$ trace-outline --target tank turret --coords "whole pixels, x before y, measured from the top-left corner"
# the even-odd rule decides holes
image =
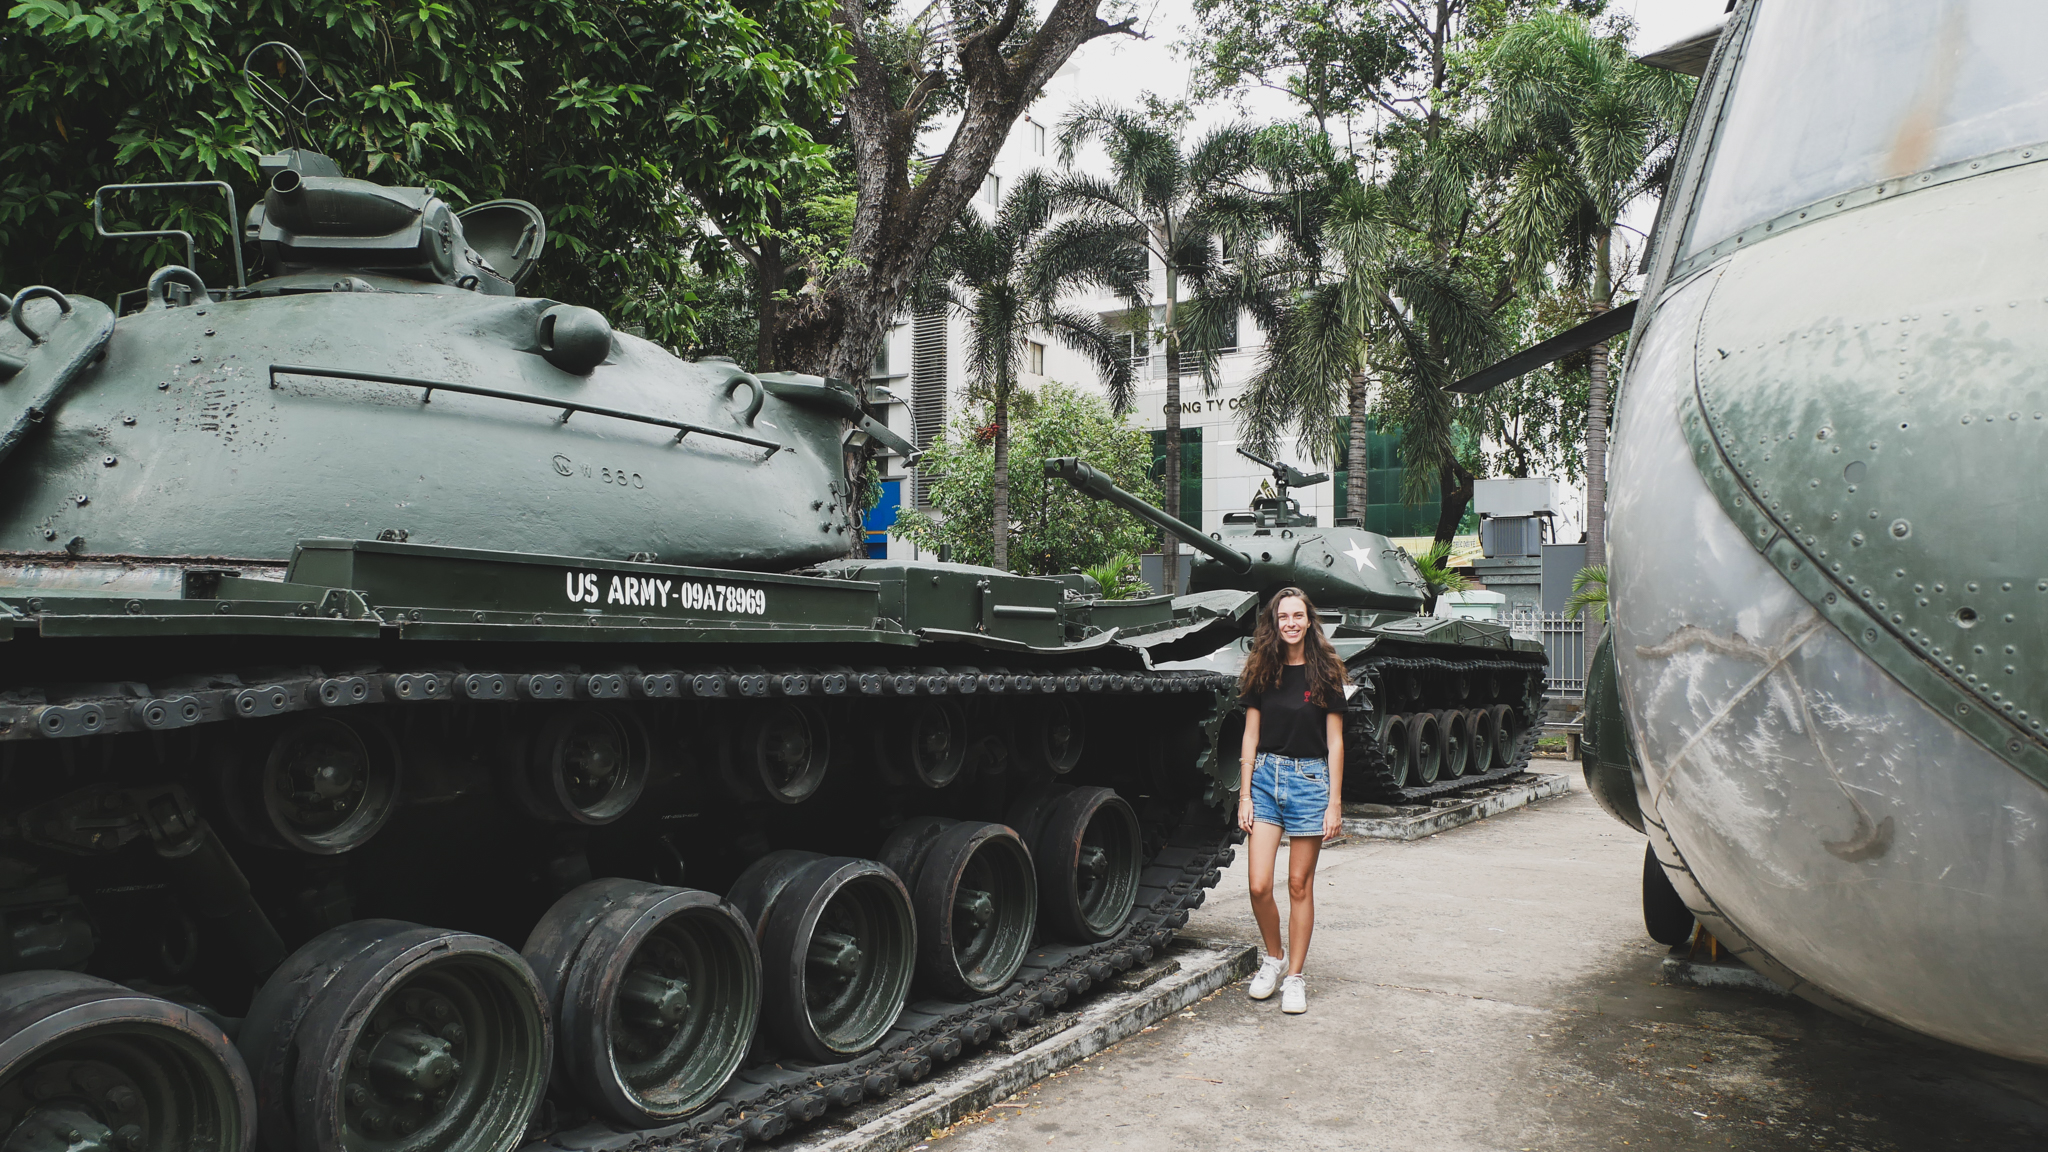
[[[1303,588],[1321,608],[1413,614],[1423,606],[1428,584],[1408,554],[1385,537],[1350,526],[1321,527],[1288,494],[1290,489],[1328,481],[1328,474],[1307,475],[1290,465],[1272,463],[1244,454],[1272,470],[1276,496],[1255,498],[1249,511],[1225,513],[1223,530],[1211,536],[1132,495],[1077,458],[1048,459],[1045,475],[1065,480],[1084,495],[1112,502],[1168,532],[1205,555],[1195,559],[1188,586],[1193,593],[1235,588],[1265,595],[1289,585]]]

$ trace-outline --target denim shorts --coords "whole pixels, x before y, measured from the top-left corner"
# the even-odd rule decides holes
[[[1287,836],[1323,836],[1329,801],[1329,772],[1326,758],[1298,759],[1260,752],[1255,760],[1251,791],[1254,821],[1280,826]]]

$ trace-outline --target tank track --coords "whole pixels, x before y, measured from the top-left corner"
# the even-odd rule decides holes
[[[1478,785],[1501,781],[1526,772],[1540,733],[1539,718],[1546,684],[1542,665],[1526,659],[1497,658],[1449,659],[1440,656],[1370,654],[1348,668],[1351,680],[1362,688],[1347,703],[1345,730],[1345,801],[1397,805],[1425,803],[1431,798]],[[1526,678],[1528,686],[1517,707],[1527,722],[1507,766],[1483,772],[1403,788],[1379,741],[1380,700],[1390,676],[1415,673],[1450,674],[1498,673]]]
[[[1123,932],[1095,945],[1053,945],[1036,948],[1016,981],[999,995],[970,1003],[911,1001],[894,1030],[871,1052],[841,1064],[759,1063],[740,1069],[717,1102],[686,1123],[622,1133],[599,1124],[563,1129],[528,1143],[522,1152],[736,1152],[748,1143],[772,1141],[837,1109],[853,1108],[923,1080],[938,1068],[1039,1020],[1120,973],[1159,956],[1234,859],[1239,832],[1222,826],[1220,812],[1213,822],[1194,818],[1178,826],[1144,867],[1137,905]]]
[[[655,671],[596,663],[517,673],[481,671],[448,661],[413,665],[252,669],[0,693],[0,740],[67,745],[82,737],[244,722],[289,713],[378,705],[407,713],[435,702],[496,701],[828,699],[862,697],[1207,694],[1214,700],[1205,729],[1223,708],[1231,678],[1207,672],[1071,667],[1014,671],[1000,668],[687,665]],[[1188,800],[1175,824],[1156,816],[1144,826],[1146,841],[1159,847],[1146,858],[1132,916],[1117,936],[1092,945],[1043,944],[1034,949],[1017,979],[997,996],[966,1003],[913,999],[883,1042],[855,1059],[829,1066],[774,1059],[762,1049],[728,1081],[718,1100],[681,1124],[622,1132],[550,1101],[528,1132],[524,1152],[736,1151],[749,1144],[774,1140],[829,1113],[886,1098],[944,1065],[1057,1011],[1070,1000],[1161,954],[1233,860],[1240,835],[1199,800]]]

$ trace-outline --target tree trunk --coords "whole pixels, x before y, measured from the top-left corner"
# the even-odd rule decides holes
[[[1463,465],[1454,461],[1441,467],[1439,473],[1440,493],[1440,512],[1434,539],[1444,543],[1453,540],[1474,492],[1474,476]]]
[[[1591,567],[1607,563],[1604,534],[1606,514],[1606,459],[1608,412],[1608,346],[1603,342],[1592,347],[1586,425],[1585,460],[1587,483],[1586,508],[1586,564]],[[1611,281],[1608,273],[1609,233],[1602,232],[1596,246],[1595,290],[1590,312],[1595,316],[1610,309]]]
[[[993,412],[995,426],[992,495],[992,567],[1008,571],[1009,481],[1008,388],[999,388],[996,393]]]
[[[863,383],[874,350],[942,234],[978,191],[1010,129],[1047,82],[1083,43],[1104,35],[1133,32],[1134,18],[1111,24],[1096,16],[1101,0],[1054,0],[1026,42],[1004,51],[1025,13],[1023,0],[1006,0],[993,20],[957,44],[957,79],[963,107],[951,141],[940,155],[912,177],[918,123],[926,104],[946,89],[948,77],[939,69],[917,75],[907,96],[899,102],[901,70],[871,48],[864,38],[873,5],[865,0],[840,0],[833,18],[847,32],[855,80],[845,97],[844,138],[851,157],[857,204],[843,264],[818,290],[779,310],[782,362],[803,371]]]
[[[1180,354],[1174,330],[1177,280],[1173,267],[1168,265],[1166,271],[1166,297],[1164,326],[1166,385],[1166,430],[1164,492],[1163,506],[1168,515],[1178,518],[1181,512],[1181,442],[1182,416],[1180,404]],[[1178,595],[1178,537],[1162,531],[1161,544],[1163,591],[1169,595]]]
[[[778,370],[777,350],[779,295],[783,287],[785,270],[779,237],[771,234],[762,236],[759,246],[756,305],[758,325],[755,372],[769,372]],[[779,209],[770,220],[779,224]]]
[[[1368,410],[1368,374],[1361,368],[1351,382],[1349,411],[1350,429],[1347,459],[1347,493],[1345,514],[1354,519],[1360,528],[1365,528],[1370,495],[1368,485],[1370,421]]]

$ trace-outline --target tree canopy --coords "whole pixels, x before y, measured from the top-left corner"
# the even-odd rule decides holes
[[[1197,0],[1206,39],[1188,45],[1207,92],[1284,89],[1302,106],[1306,122],[1261,134],[1262,170],[1289,219],[1274,232],[1288,276],[1260,369],[1240,409],[1242,435],[1256,449],[1292,433],[1317,460],[1349,455],[1351,515],[1363,514],[1366,417],[1400,429],[1408,501],[1435,485],[1442,496],[1437,535],[1446,540],[1461,521],[1475,477],[1494,467],[1521,475],[1533,467],[1599,476],[1599,445],[1580,451],[1576,430],[1605,425],[1603,358],[1559,365],[1476,399],[1445,392],[1454,379],[1612,302],[1610,237],[1629,202],[1660,190],[1691,82],[1629,61],[1625,18],[1595,22],[1605,0],[1465,0],[1337,6],[1311,0],[1244,5]],[[1342,446],[1335,432],[1347,411],[1353,436]]]
[[[457,206],[507,196],[535,201],[548,217],[551,248],[528,291],[598,307],[671,343],[687,339],[693,310],[682,285],[690,251],[705,240],[688,197],[710,195],[750,219],[764,215],[781,182],[825,166],[824,149],[804,127],[830,117],[851,80],[850,58],[830,0],[451,0],[407,5],[383,0],[254,0],[245,7],[208,0],[144,0],[96,7],[71,0],[16,0],[0,30],[0,283],[46,282],[67,290],[110,296],[183,251],[96,238],[91,221],[94,188],[116,182],[226,180],[252,204],[258,155],[296,141],[334,157],[346,174],[431,187]],[[225,243],[239,228],[217,201],[195,192],[124,196],[115,227],[160,228],[167,216],[196,235],[207,275],[226,277]],[[292,45],[304,55],[312,84],[298,96],[306,116],[278,115],[241,71],[245,57],[268,40]],[[290,94],[298,77],[275,72],[281,55],[267,49],[257,60],[269,82]]]
[[[1154,537],[1148,526],[1115,506],[1083,495],[1063,483],[1046,483],[1041,476],[1045,458],[1078,455],[1126,490],[1154,503],[1161,501],[1158,486],[1146,476],[1151,462],[1150,437],[1118,416],[1097,396],[1057,383],[1048,383],[1019,406],[1011,438],[1015,458],[1029,463],[1029,480],[1014,486],[1010,494],[1010,569],[1026,574],[1064,573],[1101,565],[1122,554],[1145,552]],[[897,521],[896,534],[928,551],[948,547],[952,561],[986,565],[992,562],[994,438],[986,426],[986,410],[969,410],[959,415],[920,465],[931,481],[931,513],[907,509]]]

